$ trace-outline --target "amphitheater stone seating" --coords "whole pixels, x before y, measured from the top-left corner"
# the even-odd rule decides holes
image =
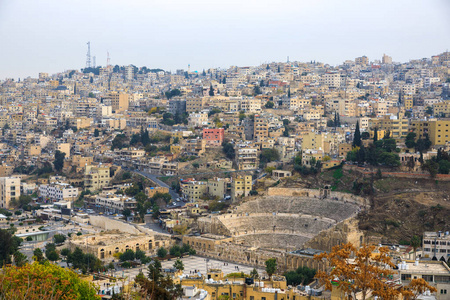
[[[315,216],[330,218],[339,222],[352,216],[359,208],[357,204],[330,199],[325,199],[289,196],[267,196],[262,198],[244,203],[239,206],[236,211],[239,213],[270,213],[274,212],[283,213],[288,213],[307,214]]]

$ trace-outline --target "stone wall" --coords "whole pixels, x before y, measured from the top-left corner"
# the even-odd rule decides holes
[[[332,247],[338,245],[350,242],[355,246],[358,247],[363,244],[364,238],[363,232],[358,229],[358,222],[356,218],[352,218],[344,221],[340,223],[336,226],[327,230],[322,231],[322,232],[312,239],[305,243],[305,248],[311,248],[326,251],[331,251]]]
[[[337,198],[338,200],[350,202],[359,205],[369,205],[365,198],[351,194],[347,193],[338,192],[327,189],[314,189],[292,188],[282,188],[272,187],[268,189],[267,194],[269,196],[294,196],[316,198],[321,198],[325,196],[327,198]]]
[[[132,234],[139,234],[141,233],[137,228],[132,225],[119,221],[115,220],[102,216],[90,216],[90,224],[96,227],[99,227],[104,229],[105,230],[118,230],[121,232]]]

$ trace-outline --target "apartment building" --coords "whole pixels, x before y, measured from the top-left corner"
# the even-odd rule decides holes
[[[207,101],[206,98],[202,98],[204,97],[200,98],[190,98],[186,99],[186,111],[187,113],[198,112],[202,111],[206,106]]]
[[[369,61],[367,56],[361,56],[363,57],[359,57],[355,58],[355,63],[358,65],[364,66],[368,65]]]
[[[168,112],[175,116],[177,114],[181,115],[185,113],[187,108],[187,101],[185,100],[170,100],[169,103]]]
[[[373,118],[369,120],[369,128],[373,129],[376,128],[379,132],[383,131],[385,132],[389,131],[392,138],[399,139],[404,138],[408,134],[409,130],[409,120],[405,118],[399,118],[394,115],[386,115],[381,118]]]
[[[209,195],[213,197],[217,197],[221,199],[225,196],[227,189],[227,185],[229,181],[228,178],[224,179],[225,178],[214,178],[207,181],[207,191]]]
[[[193,112],[189,114],[188,122],[188,126],[193,127],[200,127],[207,126],[208,124],[208,113],[205,111],[201,112]]]
[[[188,139],[190,140],[185,140],[185,144],[184,145],[185,151],[187,154],[199,156],[206,152],[206,140],[200,139]]]
[[[125,93],[119,92],[111,92],[107,94],[106,99],[104,99],[104,103],[106,102],[107,105],[111,105],[112,109],[115,113],[122,112],[128,110],[129,104],[129,95]]]
[[[450,117],[450,101],[442,101],[444,102],[440,102],[433,104],[433,114],[436,116],[443,117],[447,118]]]
[[[77,199],[78,195],[78,189],[66,183],[57,182],[57,183],[48,184],[44,184],[39,186],[39,192],[40,196],[44,199],[52,200],[56,202],[61,201],[73,201]]]
[[[450,126],[450,120],[446,119],[439,120],[437,119],[432,119],[428,120],[422,120],[414,121],[416,120],[411,121],[411,130],[416,133],[416,138],[422,138],[427,134],[433,145],[444,145],[450,141],[450,132],[449,134]]]
[[[258,151],[256,148],[251,147],[247,147],[245,148],[238,148],[236,151],[236,162],[238,166],[238,170],[242,170],[255,169],[257,168],[259,164]]]
[[[103,165],[99,165],[97,166],[88,166],[86,167],[84,184],[85,189],[88,190],[93,191],[100,190],[104,187],[109,185],[111,179],[110,176],[110,167],[108,166]]]
[[[250,175],[247,175],[243,176],[237,176],[231,183],[231,195],[233,203],[235,201],[237,197],[241,196],[245,197],[249,195],[252,188],[252,176]]]
[[[224,139],[224,130],[223,128],[213,129],[212,129],[207,128],[203,129],[203,138],[206,142],[206,147],[220,147]]]
[[[450,258],[450,234],[447,230],[447,232],[425,232],[423,238],[423,247],[422,249],[424,257],[440,260],[447,262]]]
[[[199,181],[188,181],[190,182],[182,183],[181,185],[182,193],[185,198],[189,200],[194,202],[199,200],[202,196],[206,194],[208,189],[207,182]]]
[[[126,196],[122,196],[116,195],[112,193],[103,192],[96,196],[95,201],[95,206],[97,211],[102,212],[114,214],[117,213],[122,213],[126,209],[135,210],[137,206],[137,201],[132,198]]]
[[[12,205],[10,204],[12,200],[18,200],[20,196],[20,178],[16,177],[0,177],[0,207],[3,208],[9,209]]]
[[[254,128],[253,138],[259,142],[267,139],[269,135],[269,131],[268,129],[269,127],[267,119],[263,117],[260,115],[255,115],[254,118],[253,128]]]

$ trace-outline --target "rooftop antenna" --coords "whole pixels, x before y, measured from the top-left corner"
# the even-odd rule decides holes
[[[88,49],[86,56],[86,68],[91,68],[91,62],[90,47],[90,40],[88,43],[87,41]]]
[[[93,68],[96,68],[96,56],[93,56]]]
[[[287,63],[289,63],[289,56],[287,56]]]
[[[107,51],[107,67],[111,66],[110,65],[110,58],[109,51]]]

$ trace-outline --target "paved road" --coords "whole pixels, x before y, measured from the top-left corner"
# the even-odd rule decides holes
[[[182,206],[185,204],[181,201],[175,201],[176,199],[180,197],[179,194],[172,190],[169,185],[158,179],[158,175],[152,174],[145,172],[137,170],[134,170],[134,172],[139,174],[149,179],[158,185],[162,187],[165,187],[169,189],[169,193],[176,204],[178,206]]]

